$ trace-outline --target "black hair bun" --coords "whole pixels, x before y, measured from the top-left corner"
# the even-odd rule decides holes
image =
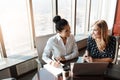
[[[61,17],[57,15],[57,17],[56,15],[53,19],[53,22],[56,23],[60,21],[61,19]]]

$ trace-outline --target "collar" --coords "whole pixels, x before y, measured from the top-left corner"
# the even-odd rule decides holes
[[[61,38],[59,33],[57,33],[57,38],[58,40],[62,40],[62,38]]]
[[[58,40],[62,40],[62,38],[61,38],[59,33],[57,33],[56,36]],[[68,36],[67,39],[69,38]]]

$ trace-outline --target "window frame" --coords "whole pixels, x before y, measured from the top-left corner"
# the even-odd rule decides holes
[[[34,21],[33,8],[32,0],[25,0],[28,2],[26,3],[30,3],[26,6],[28,6],[28,12],[29,14],[28,15],[30,19],[29,24],[31,28],[29,29],[33,30],[31,32],[32,40],[32,44],[31,45],[35,48],[36,48],[35,43],[35,37],[36,39],[35,32],[35,25]],[[71,20],[71,24],[73,32],[74,35],[77,36],[76,33],[76,18],[77,4],[77,0],[71,0],[73,4],[72,3],[71,10],[72,8],[71,12],[72,10],[71,15],[72,13],[71,17],[72,15]],[[85,23],[85,28],[84,26],[85,30],[85,31],[83,35],[89,34],[88,33],[90,29],[90,22],[91,8],[91,2],[92,0],[87,1],[89,0],[87,0],[86,11],[86,15],[85,13],[86,16],[84,17],[88,17],[88,19]],[[1,27],[0,29],[0,41],[2,53],[1,52],[2,57],[5,57],[6,59],[7,55],[4,42]],[[60,14],[59,13],[58,8],[58,0],[52,0],[52,9],[53,7],[52,11],[53,9],[52,14],[52,18],[56,15]],[[53,33],[55,33],[56,32],[54,27],[53,27]],[[101,14],[98,14],[98,20],[101,16]],[[102,7],[100,6],[99,13],[102,9]],[[101,0],[100,5],[102,5],[103,0],[102,2]],[[115,15],[115,12],[114,12],[111,14]],[[117,4],[117,0],[116,1],[116,6]],[[113,19],[115,16],[112,16]],[[53,24],[53,26],[56,26],[54,24]],[[111,4],[112,2],[112,0],[111,0]],[[114,21],[115,20],[111,21],[114,22]],[[115,9],[113,10],[115,11]],[[115,3],[114,4],[115,6]]]

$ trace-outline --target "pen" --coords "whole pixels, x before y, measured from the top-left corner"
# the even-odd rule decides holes
[[[61,66],[64,66],[64,64],[63,64],[59,61],[55,59],[57,58],[54,58],[55,61],[60,63]]]
[[[89,57],[87,55],[84,57]]]
[[[87,63],[89,62],[84,59],[85,60],[82,62]],[[85,59],[86,58],[89,56],[85,55]]]

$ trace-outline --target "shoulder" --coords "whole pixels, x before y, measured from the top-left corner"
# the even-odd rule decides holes
[[[68,41],[75,41],[75,36],[72,34],[70,34],[69,38],[68,36]]]
[[[116,40],[115,36],[111,36],[113,35],[109,36],[109,40],[112,41],[116,41]]]
[[[95,40],[91,37],[93,36],[88,36],[88,40],[87,38],[88,41],[92,41]]]
[[[115,36],[109,36],[109,40],[108,40],[110,45],[116,45],[116,40]]]
[[[69,37],[71,38],[75,38],[76,37],[72,34],[71,33]]]
[[[52,43],[56,41],[57,39],[57,35],[55,35],[53,36],[48,39],[48,43]]]

